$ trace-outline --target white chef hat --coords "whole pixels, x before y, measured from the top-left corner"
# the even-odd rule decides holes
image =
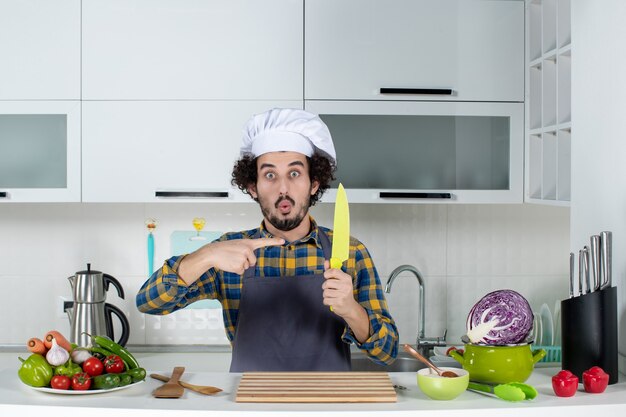
[[[257,157],[269,152],[286,151],[298,152],[310,157],[316,150],[330,158],[332,162],[336,164],[336,154],[331,135],[326,125],[317,115],[298,109],[275,108],[263,113],[255,115],[249,119],[244,128],[241,149],[241,156],[250,155]]]

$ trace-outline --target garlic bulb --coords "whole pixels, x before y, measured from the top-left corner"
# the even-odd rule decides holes
[[[74,349],[73,349],[70,355],[74,363],[81,364],[86,360],[92,356],[87,348],[76,348]]]
[[[70,355],[67,350],[61,347],[57,344],[56,339],[52,338],[52,345],[50,349],[46,355],[46,359],[49,364],[53,366],[58,366],[63,364],[68,361]]]

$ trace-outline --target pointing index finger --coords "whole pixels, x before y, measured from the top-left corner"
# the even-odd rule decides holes
[[[285,243],[284,239],[280,238],[258,238],[256,239],[251,239],[252,247],[254,249],[258,249],[263,247],[270,246],[282,245]]]

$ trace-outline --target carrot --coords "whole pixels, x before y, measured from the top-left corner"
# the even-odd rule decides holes
[[[28,350],[33,353],[36,353],[44,355],[47,353],[48,349],[42,340],[38,338],[32,338],[28,340],[27,345]]]
[[[58,345],[71,353],[72,347],[69,341],[59,332],[55,330],[51,330],[47,332],[44,338],[44,342],[45,346],[49,349],[52,345],[52,340],[56,338],[57,345]]]

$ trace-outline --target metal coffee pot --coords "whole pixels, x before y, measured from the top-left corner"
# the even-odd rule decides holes
[[[110,283],[115,287],[120,298],[124,299],[124,292],[119,281],[110,275],[91,269],[91,265],[87,263],[87,270],[76,272],[74,276],[67,277],[71,285],[74,301],[64,303],[64,310],[68,315],[71,327],[70,334],[70,341],[80,346],[86,346],[90,344],[90,339],[88,335],[105,335],[115,341],[114,334],[112,316],[116,315],[121,322],[122,334],[117,343],[124,346],[128,340],[130,327],[128,319],[118,307],[105,302]]]

